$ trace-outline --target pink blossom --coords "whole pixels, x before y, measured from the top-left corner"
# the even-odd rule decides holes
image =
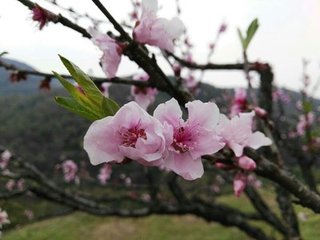
[[[150,202],[151,200],[151,196],[147,193],[143,193],[141,197],[141,200],[145,202]]]
[[[2,170],[6,169],[12,156],[11,152],[8,150],[6,150],[2,152],[0,156],[0,167]]]
[[[198,100],[186,104],[189,116],[187,121],[182,120],[182,112],[177,101],[174,98],[164,103],[159,105],[153,115],[168,127],[167,128],[173,129],[171,142],[169,142],[168,153],[164,160],[165,167],[173,171],[187,180],[193,180],[202,176],[204,171],[200,156],[207,154],[212,154],[220,150],[224,145],[220,140],[215,131],[218,123],[219,115],[219,110],[215,103],[203,103]]]
[[[124,181],[126,186],[128,187],[131,186],[132,182],[132,179],[129,177],[125,177]]]
[[[32,15],[32,20],[39,22],[39,29],[42,30],[42,29],[49,21],[53,21],[53,22],[57,21],[57,15],[43,8],[36,4],[35,3],[35,7],[32,9],[33,17]]]
[[[24,214],[27,218],[29,220],[33,220],[34,218],[34,214],[32,210],[26,209],[24,212]]]
[[[119,65],[121,60],[121,56],[123,51],[123,46],[118,43],[113,39],[106,34],[103,34],[99,32],[92,28],[89,28],[88,31],[92,37],[92,40],[95,45],[99,47],[99,48],[103,53],[101,60],[102,68],[104,72],[108,78],[112,78],[115,77]]]
[[[238,88],[240,89],[236,89],[235,92],[234,100],[231,107],[230,116],[232,117],[240,113],[240,112],[244,112],[247,108],[247,97],[246,90],[242,88]]]
[[[219,130],[219,134],[228,147],[232,149],[232,150],[237,158],[243,155],[243,149],[246,147],[250,147],[254,149],[257,149],[263,146],[267,146],[272,144],[271,140],[265,136],[262,132],[257,131],[253,133],[252,130],[253,118],[255,115],[254,111],[247,113],[240,113],[239,115],[235,116],[230,120],[223,114],[220,115]]]
[[[14,188],[16,184],[14,180],[13,179],[9,179],[11,180],[8,180],[5,186],[8,191],[12,191]]]
[[[210,186],[210,190],[215,193],[220,193],[221,191],[221,189],[219,185],[217,184],[213,184]]]
[[[152,117],[135,102],[130,102],[121,107],[120,110],[113,116],[109,116],[100,120],[95,121],[89,128],[84,138],[84,148],[88,153],[91,163],[95,165],[106,162],[108,163],[113,162],[121,163],[126,158],[135,160],[145,165],[158,165],[162,158],[166,148],[166,135],[170,136],[171,133],[164,134],[164,129],[158,120]]]
[[[9,224],[10,222],[9,218],[8,220],[8,215],[6,211],[2,211],[0,207],[0,226],[4,225],[5,224]]]
[[[24,190],[25,186],[25,180],[21,178],[21,179],[18,180],[16,184],[18,189],[21,191]]]
[[[305,134],[306,129],[311,126],[311,125],[314,121],[314,114],[311,112],[310,111],[307,115],[303,115],[299,116],[299,121],[296,128],[297,132],[297,134],[301,136]]]
[[[233,181],[233,185],[234,193],[238,198],[244,190],[246,186],[247,182],[247,175],[239,171],[234,177]]]
[[[142,87],[134,86],[134,84],[131,88],[131,94],[134,98],[134,101],[138,103],[142,108],[146,110],[150,104],[152,104],[155,100],[155,98],[158,92],[157,89],[149,87]],[[145,74],[138,76],[134,77],[134,80],[147,81],[149,80],[149,76],[146,74]]]
[[[174,18],[169,20],[162,18],[157,18],[158,3],[157,0],[142,0],[142,12],[140,18],[137,22],[133,32],[133,36],[136,41],[140,43],[147,44],[158,47],[164,50],[172,52],[174,47],[173,41],[176,39],[184,32],[185,28],[183,24],[179,18]]]
[[[290,98],[288,94],[283,91],[283,89],[275,89],[277,90],[273,91],[272,95],[273,101],[280,101],[284,103],[288,103],[290,100]]]
[[[198,82],[192,73],[190,73],[187,77],[183,79],[183,82],[186,88],[188,88],[191,92],[195,93],[198,88],[199,84],[199,80]]]
[[[239,167],[245,170],[251,171],[255,170],[256,166],[256,164],[254,160],[246,156],[242,156],[238,158],[236,158],[237,163]]]
[[[109,87],[112,85],[108,82],[104,82],[103,84],[102,82],[100,89],[101,87],[101,92],[102,92],[104,96],[108,98],[109,96]]]
[[[109,180],[111,176],[112,170],[111,165],[109,164],[104,164],[100,169],[98,176],[98,178],[101,184],[104,185],[106,184],[107,180]]]
[[[69,183],[70,182],[76,179],[76,173],[77,175],[78,168],[77,164],[72,160],[67,160],[62,163],[62,169],[64,176],[64,180]]]

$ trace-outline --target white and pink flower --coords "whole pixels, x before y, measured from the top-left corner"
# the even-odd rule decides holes
[[[142,12],[140,17],[136,24],[133,32],[133,36],[136,41],[140,43],[147,44],[158,47],[162,49],[167,51],[172,52],[174,47],[173,41],[179,37],[185,30],[184,25],[179,18],[174,18],[169,20],[162,18],[157,18],[158,3],[157,0],[142,0]]]
[[[235,89],[235,94],[233,102],[231,108],[230,112],[230,116],[232,117],[240,113],[245,111],[247,108],[247,97],[246,90],[242,88],[238,88],[240,89]]]
[[[8,150],[6,150],[2,152],[0,156],[0,167],[2,170],[6,169],[12,156],[11,152]]]
[[[162,159],[166,149],[166,137],[171,135],[169,131],[166,135],[164,129],[160,122],[151,116],[135,102],[126,103],[114,116],[109,116],[100,120],[95,121],[89,128],[84,138],[84,148],[88,153],[91,163],[94,165],[113,162],[120,163],[126,158],[132,159],[144,165],[159,165]]]
[[[101,60],[102,69],[108,78],[112,78],[115,77],[117,71],[121,60],[121,56],[123,51],[123,46],[113,39],[106,34],[101,33],[96,30],[92,28],[89,28],[88,31],[92,37],[93,42],[103,53]]]
[[[303,115],[299,116],[299,121],[296,127],[297,135],[302,136],[304,135],[307,128],[310,127],[311,127],[311,125],[314,121],[315,118],[313,113],[311,112],[310,111],[307,115]]]
[[[250,147],[254,149],[257,149],[263,146],[267,146],[272,144],[271,140],[265,136],[262,132],[258,131],[254,132],[252,130],[253,118],[255,115],[254,111],[247,113],[240,113],[239,115],[235,116],[230,120],[223,114],[220,115],[219,128],[219,134],[225,143],[234,153],[236,157],[241,157],[243,154],[243,149],[246,147]]]
[[[68,183],[74,180],[76,180],[78,169],[78,167],[76,163],[72,160],[67,160],[62,163],[62,169],[64,176],[65,181]]]
[[[174,98],[164,103],[159,105],[154,113],[155,118],[159,119],[167,128],[172,129],[172,141],[168,143],[168,153],[163,162],[164,167],[173,171],[187,180],[193,180],[202,176],[204,171],[200,156],[207,154],[212,154],[220,150],[225,145],[220,140],[216,133],[216,128],[218,124],[219,116],[219,110],[215,103],[203,103],[198,100],[185,104],[189,114],[187,122],[182,119],[182,112],[177,101]]]
[[[4,225],[5,224],[9,224],[10,222],[10,221],[8,217],[8,215],[6,211],[1,210],[1,207],[0,209],[0,226]]]
[[[16,182],[12,179],[8,180],[5,186],[5,187],[8,191],[12,191],[15,187],[16,186]]]
[[[109,180],[111,176],[112,170],[112,168],[110,164],[104,164],[100,169],[98,176],[99,182],[103,185],[104,185],[108,182],[106,181]]]
[[[146,110],[150,104],[152,104],[155,100],[155,98],[158,92],[156,88],[146,87],[142,87],[134,86],[134,84],[131,88],[131,94],[134,98],[134,101],[138,103],[142,108]],[[143,75],[136,76],[135,75],[134,80],[147,81],[149,80],[149,76],[147,74],[143,74]]]
[[[239,172],[238,171],[234,177],[233,182],[233,188],[234,192],[237,197],[240,197],[241,194],[244,190],[247,184],[248,178],[248,176],[244,173],[240,171]]]

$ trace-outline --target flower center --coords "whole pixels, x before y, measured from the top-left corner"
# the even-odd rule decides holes
[[[171,145],[176,151],[180,153],[184,153],[188,151],[193,147],[189,146],[193,144],[193,142],[192,133],[189,131],[184,127],[179,127],[181,128],[175,129],[173,138],[173,142]]]
[[[122,137],[122,145],[126,147],[135,147],[135,145],[139,137],[140,138],[147,139],[147,137],[144,129],[139,129],[138,127],[134,127],[130,129],[125,129],[125,130],[120,132],[120,134]]]

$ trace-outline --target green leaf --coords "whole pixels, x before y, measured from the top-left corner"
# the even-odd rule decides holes
[[[103,112],[107,115],[113,115],[119,110],[119,106],[116,102],[111,99],[104,97],[101,105]]]
[[[255,34],[258,29],[259,26],[258,19],[254,19],[250,24],[246,32],[246,34],[245,38],[239,28],[238,31],[239,38],[241,42],[244,51],[246,51],[247,50]]]
[[[97,87],[94,82],[90,79],[88,75],[84,73],[81,69],[71,62],[64,57],[60,56],[60,58],[64,65],[66,67],[73,78],[83,90],[83,93],[79,91],[77,87],[76,87],[57,73],[53,72],[56,77],[73,98],[77,105],[73,104],[71,108],[69,105],[67,105],[69,110],[75,112],[75,108],[81,107],[80,112],[82,113],[84,112],[92,114],[99,119],[109,116],[114,115],[118,111],[119,107],[117,103],[110,99],[105,97]],[[72,104],[69,100],[66,104]]]
[[[259,26],[258,19],[254,19],[249,26],[247,30],[246,42],[245,49],[247,49],[258,28]]]
[[[73,99],[72,98],[60,97],[55,97],[55,101],[61,106],[67,109],[72,112],[77,114],[91,121],[98,120],[99,118],[98,116],[91,112],[90,112],[78,103]]]
[[[244,50],[245,46],[245,40],[242,34],[240,29],[239,28],[237,29],[239,38],[241,42],[241,44]]]
[[[74,85],[57,73],[53,71],[54,76],[58,79],[63,86],[68,92],[72,97],[83,104],[89,104],[90,106],[90,102],[84,94],[79,91]]]
[[[74,79],[82,88],[85,94],[88,98],[94,102],[98,103],[102,102],[103,97],[104,97],[101,92],[87,74],[84,73],[81,69],[65,58],[59,55],[60,58],[62,62]]]

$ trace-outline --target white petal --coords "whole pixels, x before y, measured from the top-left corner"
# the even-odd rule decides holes
[[[172,39],[176,39],[180,37],[185,31],[186,30],[185,26],[181,20],[179,18],[175,17],[168,22],[167,27],[166,29],[168,33],[169,33],[172,38]]]
[[[272,144],[272,141],[261,132],[258,131],[254,133],[248,138],[247,146],[253,148],[253,149],[257,149],[261,147],[262,146],[267,146]]]

